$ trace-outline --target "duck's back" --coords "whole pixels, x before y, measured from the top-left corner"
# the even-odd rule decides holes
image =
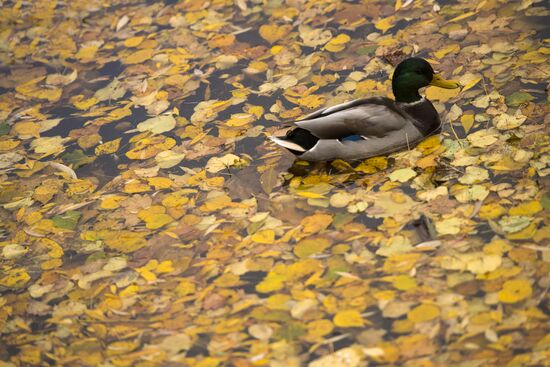
[[[350,136],[356,135],[368,137],[383,137],[389,132],[400,129],[407,123],[408,116],[398,109],[395,102],[387,98],[374,97],[355,100],[323,109],[315,112],[296,122],[295,125],[309,131],[315,136],[320,139],[340,139]]]

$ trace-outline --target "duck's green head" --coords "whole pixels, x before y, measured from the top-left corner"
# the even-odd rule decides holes
[[[404,60],[397,66],[394,72],[392,82],[392,88],[397,102],[402,102],[409,103],[417,101],[421,99],[418,89],[431,85],[449,89],[459,88],[461,85],[457,82],[443,79],[440,75],[435,73],[431,65],[425,59],[413,57]]]

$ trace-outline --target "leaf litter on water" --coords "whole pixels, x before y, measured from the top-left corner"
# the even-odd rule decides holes
[[[6,366],[51,364],[114,365],[276,366],[447,365],[544,365],[550,346],[548,335],[548,172],[548,47],[539,22],[549,14],[540,1],[480,2],[306,2],[258,4],[239,0],[235,2],[135,2],[121,6],[112,2],[22,2],[3,6],[0,96],[0,352]],[[391,95],[391,72],[399,59],[418,54],[428,58],[437,70],[461,82],[462,91],[428,87],[425,92],[445,122],[443,132],[403,151],[358,162],[333,161],[324,165],[295,161],[264,138],[284,131],[286,122],[301,118],[315,109],[362,97]]]

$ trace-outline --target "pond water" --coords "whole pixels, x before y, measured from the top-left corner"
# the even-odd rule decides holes
[[[543,1],[258,1],[44,1],[5,1],[0,8],[0,354],[1,366],[51,365],[122,366],[494,366],[545,366],[550,349],[549,326],[548,182],[549,4]],[[442,133],[403,151],[359,161],[304,162],[271,143],[267,137],[283,135],[292,122],[316,109],[367,96],[393,97],[390,80],[395,65],[409,56],[425,57],[443,77],[461,82],[461,91],[429,87],[421,92],[432,101],[444,123]]]

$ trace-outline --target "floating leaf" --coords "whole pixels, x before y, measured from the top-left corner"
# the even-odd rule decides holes
[[[506,104],[512,107],[517,107],[527,102],[531,101],[535,99],[531,94],[525,92],[517,91],[513,93],[506,97]]]
[[[440,313],[440,309],[436,305],[428,304],[422,304],[408,312],[407,317],[411,322],[417,323],[429,321],[439,317]]]
[[[118,139],[115,139],[99,145],[95,148],[95,153],[97,156],[105,154],[112,154],[118,151],[118,150],[120,146],[121,138],[116,138]]]
[[[79,220],[83,213],[76,211],[69,211],[60,215],[57,215],[52,218],[53,224],[57,227],[65,229],[74,230],[76,227]]]
[[[302,24],[299,27],[300,38],[305,45],[309,47],[316,47],[324,44],[329,41],[332,37],[331,31],[326,29],[312,28],[306,25]]]
[[[3,272],[0,276],[0,286],[8,288],[14,288],[16,289],[24,287],[25,285],[31,278],[25,269],[21,268],[14,268]]]
[[[161,134],[168,131],[172,130],[176,126],[176,122],[175,118],[171,115],[159,115],[161,116],[154,117],[146,120],[142,122],[137,125],[137,129],[142,132],[146,131],[150,131],[154,134]]]
[[[391,17],[387,17],[380,20],[375,23],[375,27],[385,33],[390,29],[395,26],[395,20],[396,20],[395,16],[389,16]]]
[[[66,153],[62,155],[63,162],[68,165],[72,165],[73,169],[77,169],[81,166],[88,164],[94,161],[96,157],[85,155],[81,149],[76,149],[71,152]]]
[[[346,34],[340,34],[330,40],[324,47],[327,50],[331,52],[337,52],[342,51],[345,47],[345,45],[352,39]]]
[[[527,281],[522,279],[517,279],[515,280],[509,280],[504,283],[501,291],[499,291],[498,296],[499,301],[505,303],[516,303],[521,301],[531,296],[532,292],[531,284]]]
[[[222,157],[214,157],[209,160],[206,165],[206,170],[211,173],[216,173],[223,170],[236,165],[241,164],[241,159],[237,155],[231,154],[227,154]]]
[[[365,323],[360,313],[356,310],[343,310],[338,312],[337,312],[333,319],[333,321],[336,326],[345,328],[352,327],[362,327]]]
[[[169,168],[178,165],[185,157],[185,153],[177,153],[171,150],[167,150],[158,153],[155,157],[155,161],[156,161],[160,168]]]
[[[283,25],[279,26],[274,24],[268,24],[270,25],[263,24],[265,25],[260,26],[259,31],[261,37],[270,43],[274,43],[284,37],[289,33],[291,29],[291,25]]]
[[[389,176],[390,180],[400,182],[406,182],[417,175],[417,174],[413,169],[409,168],[402,168],[404,169],[399,169],[392,172]]]
[[[305,258],[315,254],[321,253],[330,246],[331,242],[325,238],[309,238],[299,241],[295,246],[293,251],[297,256],[301,258]]]
[[[251,238],[254,242],[265,244],[272,244],[274,241],[275,237],[275,233],[273,230],[267,229],[269,230],[264,230],[256,232]]]

